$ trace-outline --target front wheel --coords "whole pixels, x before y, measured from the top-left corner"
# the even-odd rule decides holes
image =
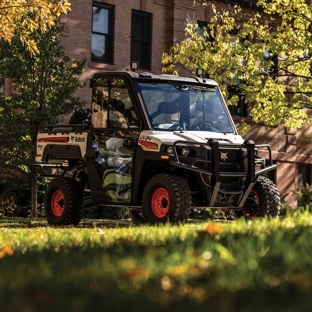
[[[171,174],[159,174],[150,179],[145,188],[143,194],[143,215],[149,223],[153,224],[169,222],[181,222],[186,221],[190,213],[192,203],[190,190],[186,181],[181,177]]]
[[[44,200],[44,205],[45,213],[47,220],[50,225],[70,225],[68,224],[78,225],[82,217],[84,205],[83,200],[83,193],[81,187],[77,181],[71,178],[63,177],[61,178],[56,178],[50,182],[46,190]]]
[[[243,210],[237,214],[244,215],[246,218],[251,219],[257,217],[275,217],[279,216],[280,212],[280,206],[281,204],[280,199],[280,195],[277,189],[275,184],[269,179],[263,176],[259,176],[245,203]]]

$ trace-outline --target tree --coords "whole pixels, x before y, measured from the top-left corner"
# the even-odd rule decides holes
[[[4,0],[0,2],[0,38],[6,41],[11,42],[14,36],[18,33],[19,38],[21,41],[31,53],[39,53],[36,43],[30,36],[32,32],[39,30],[43,33],[55,25],[55,23],[61,14],[66,14],[70,9],[70,3],[66,0]]]
[[[253,103],[250,114],[255,122],[262,122],[267,126],[282,125],[291,129],[309,124],[311,120],[308,116],[306,108],[312,108],[311,96],[312,92],[312,6],[309,1],[301,0],[284,1],[276,0],[257,0],[258,9],[249,15],[231,0],[226,9],[216,10],[215,1],[204,2],[200,4],[213,12],[213,18],[205,25],[199,25],[195,19],[188,19],[185,31],[186,39],[172,47],[169,53],[164,53],[162,60],[165,72],[173,72],[180,65],[192,71],[198,67],[202,67],[209,76],[219,82],[230,105],[237,105],[238,96],[243,97],[246,103]],[[236,95],[230,93],[234,88]]]
[[[36,40],[40,54],[30,54],[24,47],[19,35],[12,38],[11,44],[4,40],[0,40],[0,71],[7,79],[11,79],[13,86],[12,96],[0,96],[0,140],[2,144],[0,151],[0,171],[8,177],[15,177],[34,182],[31,171],[36,145],[37,131],[45,124],[56,124],[59,120],[59,115],[71,113],[74,107],[81,107],[85,104],[79,98],[74,96],[75,91],[83,86],[79,79],[85,67],[85,60],[75,59],[71,60],[64,54],[58,37],[63,29],[58,23],[44,33],[38,30],[29,35],[31,40]]]

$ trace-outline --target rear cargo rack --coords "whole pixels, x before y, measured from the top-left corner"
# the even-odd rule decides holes
[[[37,163],[33,163],[32,166],[32,174],[37,177],[61,177],[65,175],[66,171],[70,168],[69,165],[59,164],[49,164]],[[59,173],[41,173],[36,170],[37,169],[59,169],[63,171]]]

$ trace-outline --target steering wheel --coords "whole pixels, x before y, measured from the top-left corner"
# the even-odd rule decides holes
[[[208,121],[204,121],[197,123],[198,124],[192,126],[190,129],[191,130],[198,130],[207,131],[211,130],[211,126],[215,126],[214,125],[212,122]]]

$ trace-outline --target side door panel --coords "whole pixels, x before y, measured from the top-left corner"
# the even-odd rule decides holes
[[[96,165],[97,171],[100,177],[103,191],[106,195],[101,198],[104,200],[103,204],[108,203],[119,204],[117,203],[129,204],[133,201],[132,196],[133,159],[136,148],[136,143],[140,133],[138,116],[130,90],[130,88],[125,78],[112,75],[97,78],[94,83],[92,101],[92,115],[91,122],[95,138],[93,147],[97,152]]]

